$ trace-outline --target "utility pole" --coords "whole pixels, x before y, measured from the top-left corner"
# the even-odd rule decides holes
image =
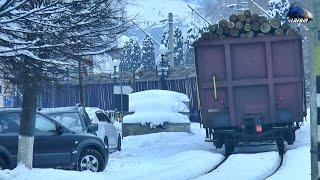
[[[311,180],[317,180],[319,172],[317,171],[319,170],[318,163],[318,135],[317,114],[317,105],[316,84],[316,75],[315,71],[316,57],[315,51],[318,45],[318,41],[319,21],[318,13],[316,8],[318,8],[320,4],[317,0],[308,0],[309,11],[312,13],[315,19],[310,22],[309,23],[310,34],[309,35],[310,44],[311,64],[311,76],[310,78],[311,82],[310,113],[310,120],[311,148]]]
[[[174,45],[173,38],[174,34],[173,25],[173,14],[171,13],[169,13],[169,19],[168,17],[169,25],[169,29],[168,36],[169,34],[168,41],[168,47],[169,53],[168,51],[169,59],[169,63],[170,67],[174,67]]]
[[[83,76],[83,68],[81,59],[79,56],[78,62],[78,66],[79,82],[79,98],[81,106],[85,107],[84,92]]]

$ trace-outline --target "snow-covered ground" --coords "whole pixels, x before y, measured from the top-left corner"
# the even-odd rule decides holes
[[[224,163],[215,170],[207,175],[198,178],[198,180],[217,179],[222,180],[220,179],[231,180],[235,179],[242,180],[256,180],[265,179],[269,174],[275,170],[280,162],[279,156],[277,152],[264,152],[266,153],[246,154],[234,154],[229,157]]]
[[[110,155],[109,163],[105,171],[100,173],[82,172],[69,171],[50,169],[36,169],[30,170],[20,166],[12,171],[8,170],[0,171],[0,179],[3,180],[70,180],[85,180],[89,179],[102,180],[108,179],[133,180],[137,179],[141,180],[145,180],[153,179],[157,180],[170,179],[176,180],[193,179],[217,179],[221,180],[238,179],[246,179],[258,180],[266,178],[270,173],[274,171],[279,162],[278,154],[274,151],[258,153],[247,153],[240,150],[236,151],[236,154],[232,155],[219,167],[214,171],[201,177],[204,174],[221,162],[224,158],[220,150],[214,150],[212,144],[204,142],[205,133],[198,123],[192,123],[191,129],[193,133],[160,133],[125,137],[123,140],[123,150]],[[310,179],[310,163],[309,130],[309,123],[305,123],[303,127],[297,131],[297,137],[296,144],[292,146],[287,146],[287,151],[284,157],[283,164],[279,170],[269,179],[273,180],[294,179]]]
[[[123,143],[122,151],[110,154],[109,163],[105,171],[100,173],[80,172],[49,169],[37,169],[29,170],[21,166],[11,171],[8,170],[0,171],[0,180],[43,180],[84,180],[93,179],[97,180],[114,179],[125,179],[129,180],[136,179],[190,179],[197,177],[211,169],[221,161],[224,157],[223,155],[212,150],[212,144],[203,142],[205,135],[203,129],[200,129],[199,124],[192,124],[192,134],[186,133],[162,133],[134,136],[124,138]]]

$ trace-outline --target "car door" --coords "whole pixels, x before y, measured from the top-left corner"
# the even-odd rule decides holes
[[[0,124],[2,128],[2,132],[0,140],[0,145],[5,147],[9,152],[12,156],[12,159],[15,167],[15,165],[17,160],[18,146],[19,127],[20,125],[20,113],[18,112],[5,112],[0,114]]]
[[[72,142],[72,138],[68,138],[68,135],[63,134],[59,134],[57,131],[56,124],[48,118],[40,114],[36,114],[35,131],[34,155],[34,167],[49,167],[53,168],[61,166],[66,166],[71,164],[71,159],[74,143]]]
[[[103,125],[105,127],[105,131],[108,138],[109,149],[110,148],[116,148],[118,144],[118,132],[116,128],[111,122],[107,115],[102,112],[97,111],[96,114],[97,117],[99,121],[99,124]]]

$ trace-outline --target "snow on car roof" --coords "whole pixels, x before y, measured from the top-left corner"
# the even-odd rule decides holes
[[[62,112],[79,111],[78,110],[79,107],[73,106],[71,107],[66,107],[50,108],[43,108],[39,111],[45,114],[59,113]]]

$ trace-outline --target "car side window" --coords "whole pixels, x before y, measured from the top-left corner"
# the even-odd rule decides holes
[[[101,121],[111,123],[111,121],[107,115],[101,112],[96,112],[96,115],[99,121]]]
[[[38,114],[36,114],[35,130],[37,131],[44,132],[54,132],[56,131],[56,127],[55,123],[51,121],[47,118]]]
[[[13,112],[9,113],[2,114],[0,119],[3,132],[6,133],[19,132],[20,122],[20,113],[16,112]]]

